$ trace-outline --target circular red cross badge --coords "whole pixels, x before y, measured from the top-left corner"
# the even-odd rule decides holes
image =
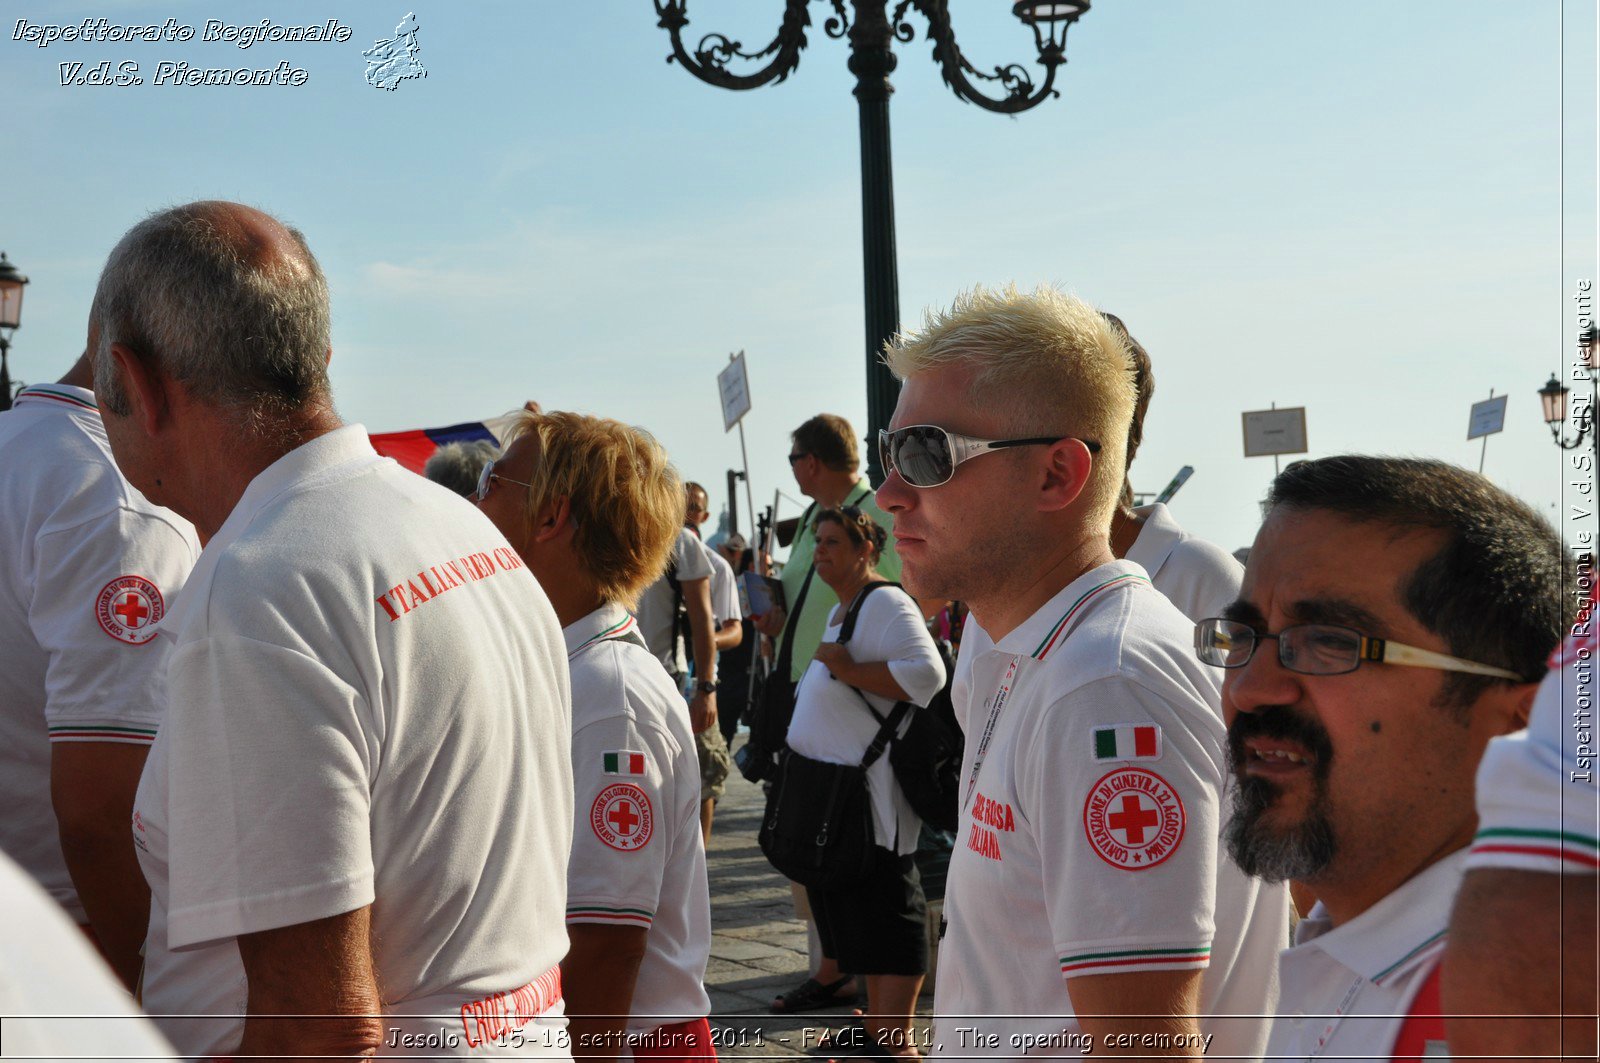
[[[1122,768],[1106,774],[1093,786],[1085,803],[1083,817],[1087,839],[1096,853],[1109,864],[1123,870],[1141,870],[1161,864],[1176,850],[1184,835],[1186,818],[1182,802],[1175,789],[1156,773],[1140,768]]]
[[[103,630],[114,639],[133,645],[141,645],[150,641],[156,634],[156,626],[164,614],[164,603],[160,591],[151,581],[137,575],[124,575],[110,581],[99,594],[95,608],[96,617]]]
[[[596,834],[607,846],[620,851],[633,851],[643,847],[649,840],[653,831],[653,811],[648,797],[640,787],[629,783],[617,783],[606,787],[597,796],[591,808],[591,826]]]

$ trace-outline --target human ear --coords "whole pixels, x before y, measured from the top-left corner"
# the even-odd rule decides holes
[[[1040,511],[1051,512],[1067,508],[1083,494],[1093,469],[1094,458],[1082,441],[1075,438],[1065,438],[1049,446],[1046,451],[1043,480],[1038,500]]]
[[[129,417],[148,435],[155,435],[167,411],[168,399],[163,379],[127,345],[114,342],[111,346],[112,357],[118,367],[124,391],[130,403]]]
[[[570,497],[562,495],[550,500],[538,509],[533,518],[532,537],[535,542],[548,542],[558,540],[571,532],[572,509]]]
[[[1532,707],[1539,685],[1538,683],[1522,683],[1514,685],[1507,691],[1509,706],[1507,729],[1502,733],[1509,733],[1527,728],[1531,715]]]

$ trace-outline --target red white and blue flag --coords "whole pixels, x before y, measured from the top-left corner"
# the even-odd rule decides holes
[[[441,447],[454,442],[486,441],[502,447],[509,429],[521,415],[523,411],[513,411],[502,416],[479,422],[462,423],[445,427],[370,434],[371,445],[381,455],[389,457],[413,472],[421,474],[427,461]]]

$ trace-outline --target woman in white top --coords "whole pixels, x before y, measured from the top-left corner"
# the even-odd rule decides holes
[[[886,534],[869,516],[849,507],[819,511],[816,523],[815,573],[840,599],[814,658],[799,685],[787,744],[798,753],[823,762],[857,764],[897,701],[924,707],[944,683],[945,671],[916,603],[895,585],[864,589],[882,578],[874,571]],[[854,1055],[916,1058],[909,1027],[927,964],[926,907],[913,857],[921,825],[895,778],[887,754],[867,769],[877,848],[867,881],[839,891],[807,889],[825,954],[843,970],[866,978],[868,1001],[863,1043],[833,1045]],[[865,590],[849,645],[838,642],[845,613]]]

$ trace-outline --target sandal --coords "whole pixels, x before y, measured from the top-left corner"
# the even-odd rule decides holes
[[[856,1003],[858,994],[853,990],[848,993],[841,993],[842,988],[853,981],[854,976],[846,974],[833,983],[825,985],[810,977],[793,989],[776,997],[769,1007],[770,1012],[781,1014],[805,1013],[824,1008],[847,1006]]]

